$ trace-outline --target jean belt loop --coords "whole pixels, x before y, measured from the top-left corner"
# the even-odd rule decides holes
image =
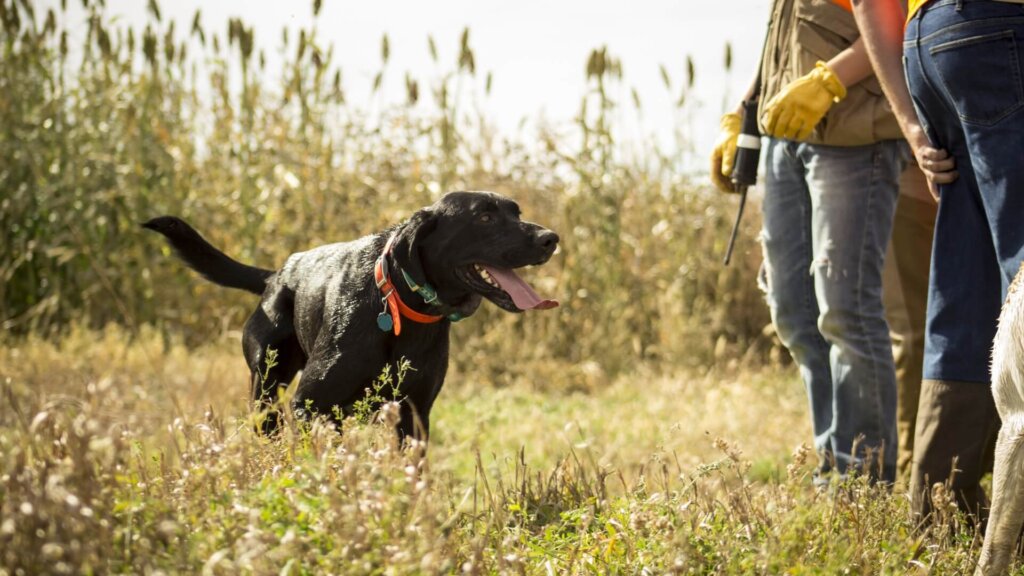
[[[963,8],[964,0],[956,0],[955,11],[957,12],[961,12]]]

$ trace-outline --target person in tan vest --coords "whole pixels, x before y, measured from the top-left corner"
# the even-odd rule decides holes
[[[911,157],[888,103],[875,79],[848,3],[817,0],[775,0],[758,82],[751,92],[759,91],[761,130],[767,135],[763,241],[764,259],[761,278],[777,333],[797,363],[808,393],[816,448],[821,456],[818,483],[826,483],[832,471],[842,475],[861,469],[880,480],[895,480],[897,453],[897,385],[890,337],[883,306],[882,275],[902,175]],[[738,114],[727,114],[722,121],[723,132],[712,158],[712,178],[720,189],[730,191],[730,142],[739,127]],[[912,390],[906,397],[909,412],[914,402]],[[910,301],[920,305],[919,290]]]

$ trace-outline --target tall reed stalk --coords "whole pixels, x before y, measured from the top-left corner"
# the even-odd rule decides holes
[[[150,21],[140,30],[114,25],[100,1],[84,0],[88,29],[69,35],[66,5],[44,11],[28,0],[0,0],[0,322],[7,331],[53,333],[76,321],[98,326],[112,322],[134,327],[149,323],[197,342],[227,328],[238,328],[254,302],[248,297],[200,281],[171,259],[159,241],[142,233],[137,223],[162,213],[180,214],[233,257],[267,267],[279,267],[289,253],[327,242],[357,237],[396,222],[450,189],[492,189],[518,199],[526,216],[554,228],[564,238],[561,251],[551,264],[526,274],[539,289],[565,303],[556,313],[509,316],[490,307],[456,329],[460,362],[499,379],[516,375],[508,357],[549,363],[553,371],[619,371],[643,362],[705,364],[714,358],[762,357],[773,345],[762,333],[768,321],[754,278],[759,255],[753,238],[757,217],[748,219],[736,264],[727,270],[719,265],[732,213],[730,201],[708,192],[680,171],[680,150],[663,150],[644,142],[643,157],[627,158],[616,132],[623,65],[606,49],[595,50],[586,62],[581,109],[572,140],[541,132],[538,144],[502,140],[473,102],[490,94],[492,76],[479,76],[468,29],[458,38],[458,60],[433,77],[407,73],[405,104],[359,106],[348,101],[332,46],[323,43],[319,19],[308,29],[284,29],[274,48],[282,53],[279,70],[269,71],[265,51],[274,40],[260,38],[241,19],[232,19],[223,31],[210,30],[198,11],[189,26],[164,19],[155,0],[150,2]],[[382,69],[373,86],[380,92],[391,49],[385,36],[381,46]],[[693,74],[691,63],[679,106],[684,112]],[[667,109],[664,116],[677,122],[689,115]],[[430,55],[438,61],[436,42],[429,38]],[[71,37],[82,38],[76,50],[68,46]],[[432,111],[422,111],[428,94]]]

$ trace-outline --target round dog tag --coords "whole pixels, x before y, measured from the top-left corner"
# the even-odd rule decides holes
[[[379,328],[383,331],[387,332],[392,330],[394,325],[391,315],[386,312],[383,312],[378,315],[377,320],[377,324]]]

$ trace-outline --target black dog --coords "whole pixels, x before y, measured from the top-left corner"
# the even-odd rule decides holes
[[[472,315],[485,297],[506,311],[553,308],[558,302],[542,299],[511,269],[545,263],[554,252],[559,239],[555,232],[522,220],[517,203],[490,192],[455,192],[446,195],[432,206],[418,211],[407,221],[384,232],[350,242],[327,245],[292,255],[278,272],[240,264],[209,244],[185,222],[173,216],[156,217],[142,225],[165,236],[178,254],[193,269],[214,283],[263,295],[260,304],[245,323],[242,349],[251,372],[252,396],[269,412],[261,427],[266,434],[277,430],[278,416],[272,409],[279,387],[284,387],[302,370],[292,406],[299,414],[316,413],[336,417],[348,415],[386,365],[395,370],[403,358],[413,367],[402,381],[399,435],[425,438],[429,431],[429,413],[445,379],[448,363],[450,322]],[[277,364],[268,370],[265,357],[269,348],[277,351]]]

